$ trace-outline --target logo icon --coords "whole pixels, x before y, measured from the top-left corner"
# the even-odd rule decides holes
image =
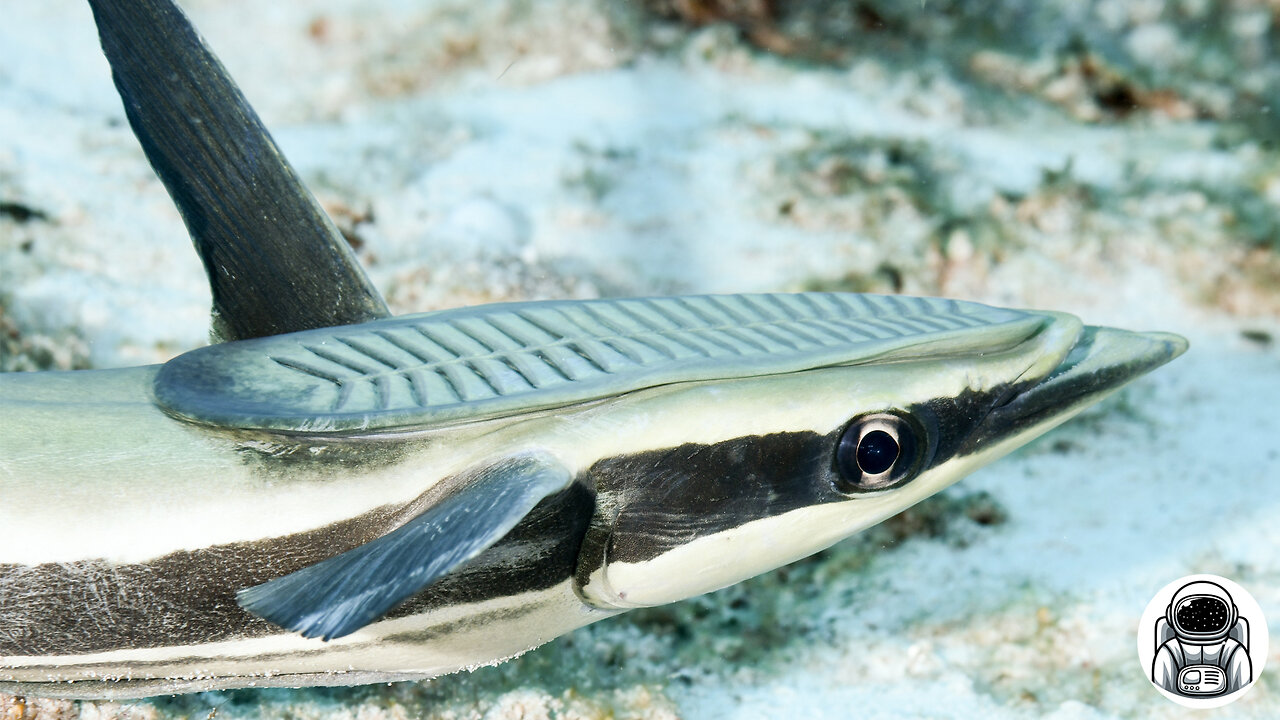
[[[1249,593],[1232,581],[1215,575],[1194,575],[1182,578],[1162,588],[1146,608],[1138,631],[1139,655],[1146,674],[1155,687],[1168,698],[1186,707],[1205,708],[1225,705],[1241,697],[1261,673],[1268,649],[1267,627],[1259,606]]]

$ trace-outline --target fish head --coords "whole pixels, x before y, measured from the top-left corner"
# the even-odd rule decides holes
[[[722,588],[814,553],[911,506],[1039,436],[1143,374],[1183,353],[1187,341],[1173,335],[1086,326],[1073,315],[1040,312],[1016,334],[989,334],[977,327],[965,343],[934,351],[927,348],[802,372],[711,383],[691,391],[704,397],[680,402],[691,424],[741,426],[741,431],[721,430],[722,440],[686,443],[596,462],[590,471],[599,495],[597,516],[585,542],[577,575],[580,596],[597,607],[622,609],[663,604]]]

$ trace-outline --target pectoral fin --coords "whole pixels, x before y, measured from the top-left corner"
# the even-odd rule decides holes
[[[237,602],[247,611],[308,637],[330,639],[345,636],[369,624],[440,577],[469,561],[502,538],[542,500],[568,487],[573,480],[568,470],[548,458],[523,455],[487,468],[450,495],[396,530],[347,552],[237,593]]]

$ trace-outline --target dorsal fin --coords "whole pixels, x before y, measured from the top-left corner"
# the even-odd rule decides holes
[[[296,174],[232,79],[180,10],[169,0],[89,0],[97,23],[102,45],[131,125],[147,157],[179,209],[208,274],[213,298],[213,335],[220,340],[242,339],[367,321],[390,315],[383,301],[362,270],[348,245]]]

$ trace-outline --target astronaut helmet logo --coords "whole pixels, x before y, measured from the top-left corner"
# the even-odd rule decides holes
[[[1169,699],[1187,707],[1202,708],[1217,707],[1238,700],[1254,683],[1263,669],[1268,650],[1267,626],[1257,603],[1247,591],[1235,582],[1215,575],[1191,575],[1172,582],[1156,593],[1143,616],[1138,632],[1139,656],[1146,674],[1154,686]]]

